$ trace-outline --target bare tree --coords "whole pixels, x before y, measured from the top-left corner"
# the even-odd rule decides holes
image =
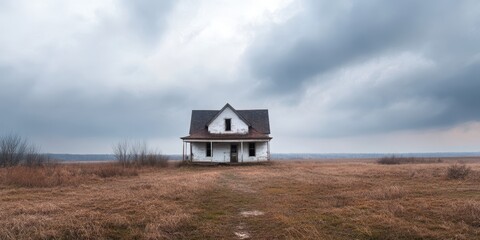
[[[130,164],[129,143],[127,140],[122,140],[124,141],[121,141],[112,147],[116,159],[121,165],[125,167]]]
[[[137,166],[168,166],[168,158],[164,155],[159,152],[150,150],[146,141],[137,141],[132,143],[126,140],[124,140],[113,146],[113,150],[116,160],[124,167],[132,165]]]
[[[21,163],[24,158],[28,148],[28,144],[27,141],[18,135],[14,134],[10,134],[0,138],[0,167],[8,167],[17,165]]]
[[[26,166],[33,167],[37,167],[42,166],[46,164],[52,164],[52,161],[48,155],[39,153],[38,148],[33,145],[28,145],[24,155],[24,158],[21,164]]]
[[[138,141],[131,144],[130,149],[130,153],[132,161],[137,165],[142,165],[142,161],[143,163],[145,161],[148,150],[147,143],[144,141]]]

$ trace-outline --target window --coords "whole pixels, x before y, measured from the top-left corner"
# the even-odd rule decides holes
[[[225,119],[225,131],[231,131],[231,119]]]
[[[212,155],[212,147],[211,143],[206,143],[206,157],[211,157]]]
[[[256,155],[255,143],[249,143],[249,156],[251,157]]]

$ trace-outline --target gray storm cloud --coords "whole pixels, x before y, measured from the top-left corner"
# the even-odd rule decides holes
[[[142,68],[138,62],[129,61],[128,58],[146,54],[143,44],[150,44],[159,39],[164,31],[167,15],[172,6],[171,2],[165,1],[158,3],[154,1],[126,1],[117,7],[121,13],[115,17],[102,11],[96,13],[98,22],[88,29],[83,29],[83,20],[67,14],[52,20],[39,15],[36,19],[27,19],[17,24],[25,28],[32,28],[32,35],[37,26],[46,32],[37,39],[43,46],[33,43],[23,46],[14,43],[0,48],[3,52],[0,63],[0,100],[2,132],[17,132],[27,135],[35,135],[79,137],[124,137],[133,136],[139,138],[173,134],[170,127],[175,120],[170,117],[175,109],[171,102],[182,103],[181,99],[165,90],[152,93],[135,94],[108,83],[120,80],[133,83],[139,79],[152,77],[147,73],[138,73],[137,69]],[[27,13],[20,4],[11,3],[10,8],[18,19],[27,18]],[[11,28],[12,37],[5,37],[5,42],[25,35],[19,29]],[[64,21],[70,24],[70,29],[58,29],[57,21]],[[3,27],[7,19],[2,19]],[[18,39],[19,44],[26,39]]]
[[[271,81],[271,86],[277,90],[288,90],[292,87],[299,87],[313,76],[347,66],[353,63],[397,51],[411,51],[425,53],[437,60],[450,62],[444,57],[453,57],[460,61],[478,54],[478,18],[475,14],[479,12],[468,7],[475,3],[463,1],[454,3],[447,1],[368,1],[360,3],[349,1],[337,1],[333,3],[322,1],[305,1],[305,10],[282,25],[275,25],[259,36],[249,49],[249,62],[254,74],[266,80]],[[474,12],[465,15],[467,9]]]
[[[137,1],[133,1],[123,0],[124,10],[128,13],[126,18],[128,19],[131,25],[132,30],[141,36],[139,38],[153,41],[158,40],[158,38],[162,33],[165,29],[166,20],[173,6],[175,1],[170,0],[162,1],[141,0]]]
[[[256,3],[250,2],[219,4],[206,1],[117,1],[113,3],[90,1],[71,3],[53,0],[38,4],[25,1],[0,1],[0,133],[16,132],[48,143],[47,151],[108,152],[113,140],[128,137],[134,138],[160,139],[167,152],[177,152],[178,138],[188,132],[189,118],[191,109],[216,109],[229,102],[238,108],[270,108],[273,135],[282,149],[293,147],[280,139],[327,139],[406,131],[441,130],[480,120],[480,78],[480,3],[476,1],[355,1],[351,0],[329,1],[298,0],[289,2]],[[68,141],[77,144],[79,138],[92,143],[85,150],[80,146],[68,146]],[[63,140],[56,148],[56,138]],[[91,148],[94,142],[99,148]]]
[[[314,116],[320,121],[335,128],[318,128],[308,133],[326,136],[340,136],[409,129],[418,129],[450,126],[462,122],[479,120],[480,114],[476,110],[479,105],[480,96],[477,92],[479,88],[480,50],[479,5],[472,1],[451,2],[447,1],[370,1],[363,2],[347,1],[326,2],[322,1],[304,1],[305,7],[303,11],[283,24],[272,24],[271,28],[258,36],[248,50],[248,60],[252,74],[264,81],[264,88],[259,91],[271,90],[272,95],[298,94],[297,98],[301,99],[303,94],[318,83],[318,79],[330,82],[330,85],[341,84],[342,79],[336,79],[331,73],[345,70],[363,63],[388,56],[400,55],[405,52],[412,53],[428,60],[433,65],[427,69],[411,69],[409,73],[402,76],[392,74],[385,76],[371,76],[370,80],[345,96],[340,96],[326,105],[328,109],[327,116]],[[395,107],[407,103],[414,106],[408,109],[395,110]],[[362,72],[351,78],[361,78]],[[423,111],[418,111],[418,105],[423,105]],[[441,104],[441,110],[435,104]],[[338,112],[342,113],[336,118]]]

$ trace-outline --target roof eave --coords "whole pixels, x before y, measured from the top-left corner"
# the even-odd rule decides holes
[[[195,137],[188,136],[184,137],[181,137],[182,140],[237,140],[242,141],[251,139],[254,140],[270,140],[274,138],[269,136],[267,137],[248,137],[244,138],[238,137]]]

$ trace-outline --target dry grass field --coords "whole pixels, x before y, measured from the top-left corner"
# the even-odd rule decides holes
[[[381,165],[371,160],[353,161],[283,161],[264,165],[236,166],[148,168],[122,170],[111,164],[67,164],[41,169],[0,169],[0,239],[249,239],[478,239],[480,235],[480,162],[475,159],[448,159],[437,163],[417,164]],[[463,180],[447,180],[447,167],[458,161],[463,161],[472,168],[470,174]]]

